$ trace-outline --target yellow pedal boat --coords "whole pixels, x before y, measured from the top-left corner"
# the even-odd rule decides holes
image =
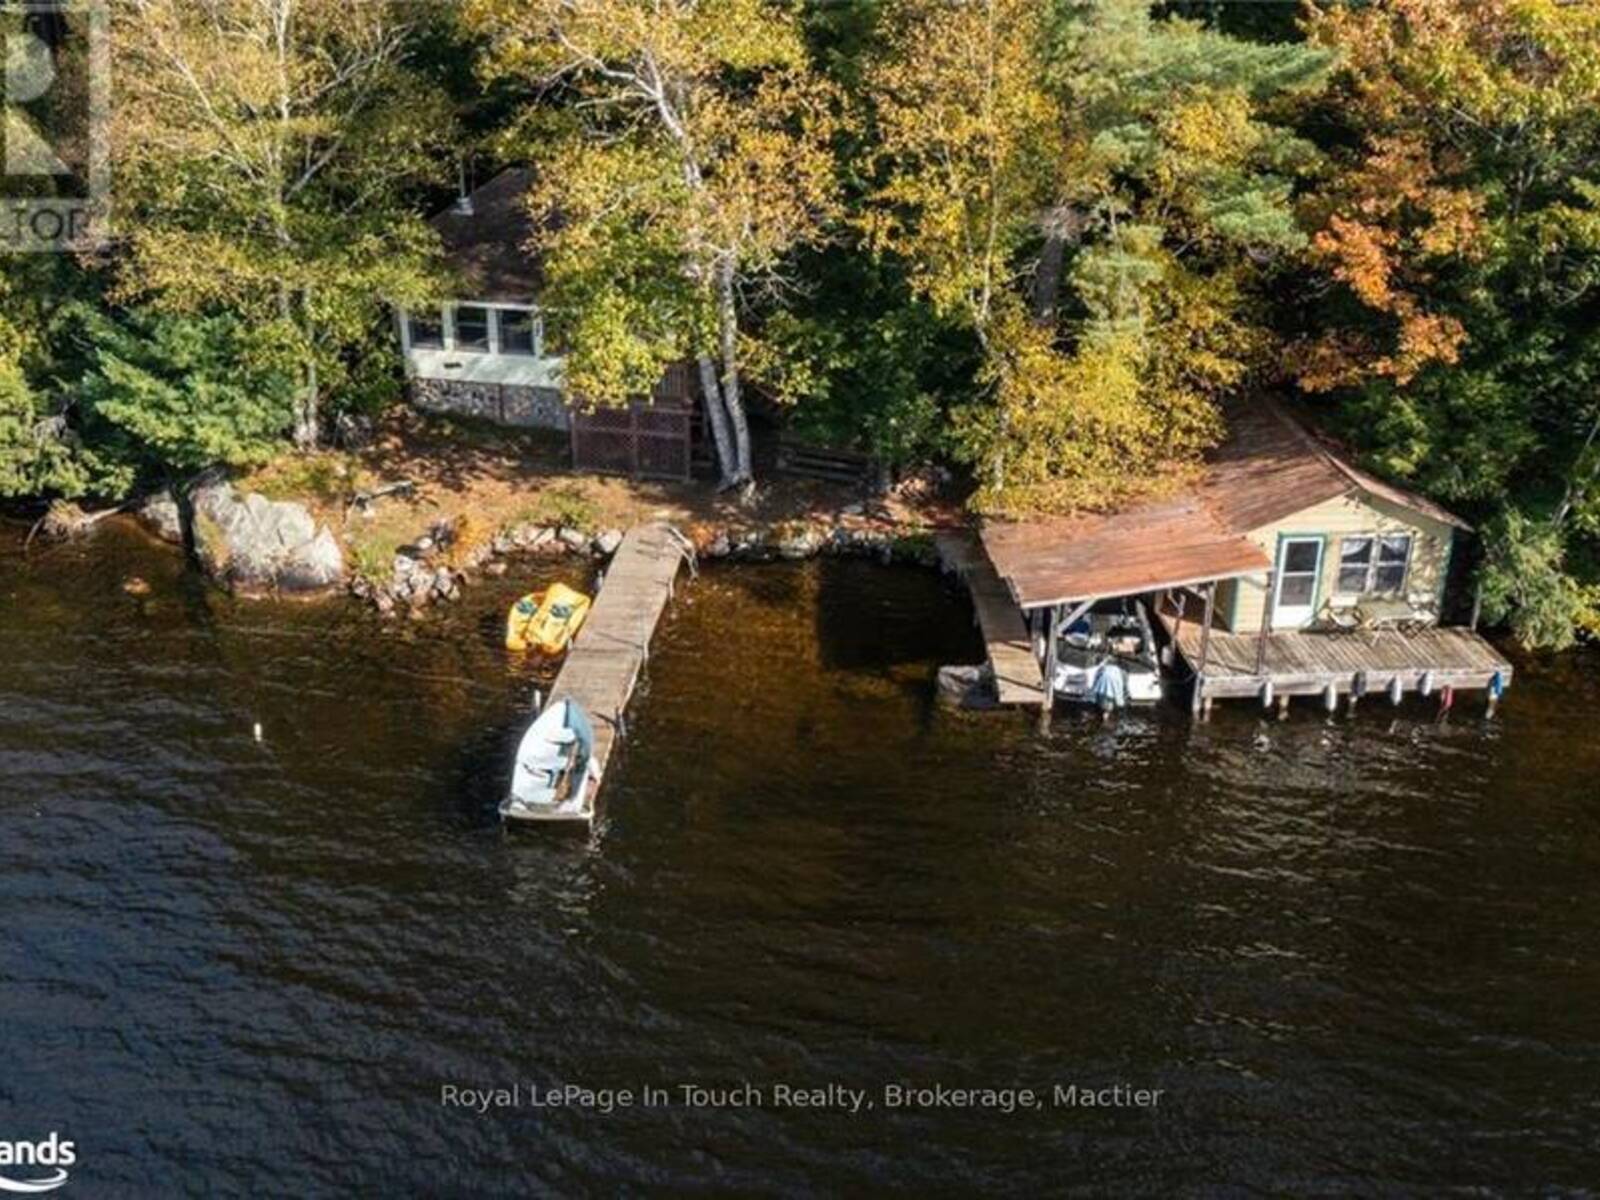
[[[589,596],[557,583],[545,590],[525,595],[512,606],[508,614],[506,630],[506,645],[509,650],[517,652],[533,650],[549,655],[557,655],[564,652],[584,621],[592,604]]]

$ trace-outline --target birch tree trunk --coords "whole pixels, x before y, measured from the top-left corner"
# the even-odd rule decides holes
[[[719,328],[723,365],[722,398],[733,433],[733,467],[728,482],[732,487],[748,482],[753,478],[749,429],[742,398],[737,352],[737,315],[732,263],[725,258],[717,267],[716,282],[718,297]]]
[[[314,451],[320,447],[320,380],[316,356],[315,334],[309,310],[311,297],[308,291],[301,294],[301,323],[306,355],[303,390],[296,404],[296,416],[293,437],[296,447],[303,451]]]
[[[714,362],[708,354],[701,354],[697,360],[706,411],[710,422],[721,476],[720,486],[726,488],[734,485],[733,470],[735,459],[735,450]]]

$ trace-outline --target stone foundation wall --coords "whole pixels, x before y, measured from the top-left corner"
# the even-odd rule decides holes
[[[542,428],[566,431],[570,425],[570,411],[558,389],[418,378],[411,381],[412,402],[423,411],[468,416],[513,426]]]

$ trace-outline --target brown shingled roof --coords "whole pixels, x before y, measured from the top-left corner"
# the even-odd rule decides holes
[[[1230,437],[1212,453],[1204,497],[1227,526],[1242,533],[1267,525],[1322,502],[1356,491],[1366,491],[1390,502],[1460,528],[1471,529],[1467,523],[1426,498],[1383,481],[1349,463],[1318,440],[1274,402],[1265,400],[1237,406],[1227,414]]]
[[[532,171],[509,167],[469,195],[470,214],[454,205],[431,218],[429,224],[440,234],[445,261],[458,278],[458,294],[451,299],[492,301],[508,303],[532,303],[536,298],[543,280],[538,260],[526,248],[535,229],[524,199],[534,179]]]
[[[1272,566],[1266,554],[1246,537],[1227,529],[1194,491],[1109,514],[1089,514],[1039,521],[985,523],[981,532],[985,550],[1020,605],[1027,607],[1109,596],[1119,596],[1267,571]]]
[[[1020,605],[1027,607],[1146,592],[1268,571],[1272,563],[1247,534],[1332,498],[1363,491],[1463,529],[1471,526],[1425,498],[1382,481],[1348,463],[1318,441],[1275,404],[1265,400],[1229,413],[1230,437],[1211,455],[1204,480],[1196,487],[1168,499],[1140,504],[1116,512],[1021,522],[987,522],[980,531],[985,549]]]

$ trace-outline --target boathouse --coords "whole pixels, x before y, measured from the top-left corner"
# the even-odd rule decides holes
[[[527,169],[509,168],[430,219],[443,249],[442,300],[425,308],[399,308],[396,320],[411,401],[423,411],[462,415],[512,426],[568,431],[574,465],[580,469],[652,478],[689,479],[694,449],[695,405],[691,372],[682,363],[667,370],[650,397],[640,397],[627,404],[597,405],[575,402],[562,385],[563,350],[546,321],[539,301],[543,271],[531,247],[535,231],[526,198],[534,176]]]
[[[980,532],[987,558],[1048,659],[1059,632],[1099,600],[1143,595],[1171,643],[1171,664],[1193,680],[1192,703],[1201,712],[1216,698],[1251,697],[1283,705],[1291,695],[1319,695],[1328,705],[1367,694],[1438,693],[1447,704],[1461,689],[1479,689],[1496,699],[1512,679],[1512,666],[1475,631],[1442,625],[1450,561],[1457,536],[1471,532],[1468,524],[1426,498],[1374,477],[1317,439],[1274,402],[1258,402],[1229,412],[1230,437],[1212,455],[1199,482],[1179,493],[1110,513],[1028,522],[990,522]],[[1053,662],[1044,662],[1042,679],[1050,679]]]

